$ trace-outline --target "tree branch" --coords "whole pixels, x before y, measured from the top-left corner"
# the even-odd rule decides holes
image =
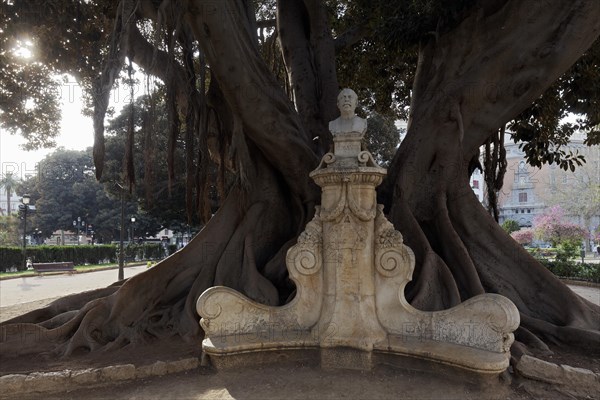
[[[186,18],[206,56],[207,63],[211,66],[211,76],[216,79],[230,108],[241,120],[245,138],[253,142],[274,167],[279,170],[291,191],[297,195],[306,204],[314,202],[318,195],[316,188],[309,180],[306,173],[317,165],[318,160],[300,120],[292,105],[260,55],[247,26],[249,22],[242,2],[234,0],[226,0],[218,2],[206,0],[189,3]],[[290,153],[281,149],[294,149]]]
[[[175,91],[178,104],[184,114],[187,109],[189,99],[186,81],[186,73],[184,69],[180,64],[176,63],[168,53],[164,51],[158,50],[144,38],[137,28],[131,30],[129,37],[129,46],[130,50],[129,54],[135,63],[144,69],[148,74],[160,78],[163,82],[175,85]]]

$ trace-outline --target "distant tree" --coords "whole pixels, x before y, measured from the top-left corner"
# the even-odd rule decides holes
[[[582,242],[590,236],[588,229],[572,223],[566,220],[564,210],[559,206],[553,206],[546,210],[543,214],[536,217],[533,222],[535,233],[538,238],[544,240],[551,242],[553,246],[557,248],[556,260],[566,262],[577,256],[579,250]]]
[[[40,163],[38,175],[25,183],[32,190],[32,198],[36,207],[36,212],[32,217],[32,225],[41,230],[44,237],[48,237],[57,229],[74,230],[73,221],[79,217],[86,223],[86,227],[90,225],[95,233],[95,238],[100,242],[109,242],[118,237],[118,230],[120,226],[120,198],[106,193],[103,185],[96,180],[92,162],[91,151],[78,151],[59,149],[45,157]],[[155,219],[142,217],[143,213],[138,210],[137,203],[130,198],[126,192],[125,210],[127,217],[127,228],[130,216],[136,216],[136,224],[140,232],[148,232],[153,234],[160,230],[160,225]]]
[[[365,137],[365,141],[369,149],[378,163],[383,166],[388,166],[395,154],[400,141],[400,132],[394,123],[393,119],[373,110],[367,118],[368,125],[368,129]]]
[[[555,247],[561,244],[571,243],[580,245],[582,240],[589,238],[589,233],[587,229],[575,224],[566,221],[564,210],[559,206],[554,206],[549,208],[542,214],[534,218],[533,224],[535,232],[537,238],[550,242]]]
[[[22,244],[21,237],[19,229],[19,219],[11,215],[6,216],[0,216],[0,246],[19,246]]]
[[[587,157],[585,164],[579,167],[574,171],[556,171],[555,181],[551,182],[549,190],[544,197],[547,204],[560,206],[568,215],[578,217],[583,226],[591,233],[593,229],[592,224],[593,217],[600,215],[600,170],[598,166],[600,162],[600,146],[596,146],[591,150],[597,154]],[[588,242],[588,250],[592,250],[591,249]]]
[[[7,215],[11,215],[11,199],[13,190],[17,187],[18,181],[14,177],[12,173],[6,173],[0,180],[0,188],[4,188],[6,192],[7,208]]]
[[[179,138],[171,160],[174,173],[169,177],[169,159],[168,155],[169,143],[163,132],[168,129],[166,104],[162,92],[158,91],[151,102],[150,96],[139,96],[133,104],[133,113],[127,106],[117,115],[109,121],[107,126],[105,166],[102,180],[106,191],[118,198],[120,194],[114,183],[119,182],[127,187],[127,198],[137,202],[142,210],[165,227],[171,229],[182,224],[189,223],[195,226],[200,223],[198,215],[189,215],[186,205],[186,197],[188,193],[187,177],[183,172],[186,167],[185,152],[186,144]],[[124,162],[129,144],[135,153],[129,174],[134,178],[130,186],[126,185],[127,176]],[[208,185],[210,203],[212,207],[205,211],[208,219],[212,213],[211,208],[217,209],[216,187]],[[131,121],[133,132],[132,142],[129,143],[128,131]],[[189,185],[189,189],[195,189],[195,185]],[[133,114],[133,120],[129,120]]]
[[[520,226],[517,221],[509,219],[507,219],[502,223],[502,227],[508,234],[512,234],[513,232],[518,231],[520,230]]]
[[[522,229],[513,231],[510,233],[512,238],[519,243],[523,245],[526,245],[531,244],[534,238],[534,232],[532,228],[524,228]]]

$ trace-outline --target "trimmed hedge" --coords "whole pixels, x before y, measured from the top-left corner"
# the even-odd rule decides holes
[[[21,247],[10,246],[12,247],[0,247],[0,272],[6,272],[12,269],[16,268],[20,270],[24,269],[23,268],[22,249]]]
[[[110,263],[114,263],[118,261],[118,245],[109,245],[52,246],[33,246],[27,247],[27,258],[31,259],[33,263],[71,261],[76,265]],[[164,258],[165,249],[159,244],[151,243],[153,244],[131,244],[125,247],[125,254],[126,260],[155,260]],[[22,247],[0,247],[0,272],[6,272],[14,269],[23,270]]]
[[[544,248],[526,247],[526,250],[536,258],[540,259],[547,258],[555,258],[557,253],[557,249],[555,248]]]
[[[600,283],[600,264],[590,263],[578,263],[571,261],[566,262],[564,261],[550,261],[542,259],[543,260],[538,260],[555,275],[564,278],[589,281],[593,282]]]
[[[135,244],[131,243],[124,247],[125,259],[129,261],[154,260],[161,259],[165,257],[165,251],[164,247],[160,244],[156,243],[144,244]],[[118,245],[117,247],[117,258],[118,256]]]

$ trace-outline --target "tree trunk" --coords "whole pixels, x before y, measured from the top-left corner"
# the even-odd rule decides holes
[[[6,189],[7,202],[7,215],[10,216],[11,214],[11,196],[12,196],[11,192],[11,188],[12,187],[8,186],[4,188]]]
[[[501,126],[535,99],[591,45],[600,32],[600,3],[592,1],[563,2],[549,13],[544,2],[514,1],[494,10],[481,10],[465,20],[455,30],[424,45],[420,53],[407,136],[391,165],[389,178],[381,190],[381,198],[390,214],[390,219],[403,234],[408,245],[415,251],[417,262],[413,283],[407,287],[407,298],[418,308],[432,310],[445,308],[484,292],[500,293],[511,299],[520,310],[522,323],[516,337],[534,347],[546,348],[532,333],[548,342],[568,344],[584,348],[600,344],[600,308],[578,297],[506,234],[483,208],[469,186],[468,165],[480,145]],[[511,16],[536,15],[524,21],[514,21]],[[466,38],[474,38],[474,44]]]
[[[109,350],[152,339],[176,335],[196,340],[201,334],[195,307],[196,300],[203,291],[213,285],[229,286],[262,303],[276,305],[286,300],[295,288],[287,277],[285,262],[286,251],[311,217],[319,197],[318,188],[308,179],[308,172],[316,167],[319,160],[312,150],[297,113],[266,67],[253,43],[251,32],[243,27],[248,23],[242,3],[232,0],[220,2],[191,3],[187,18],[203,48],[213,76],[217,81],[230,108],[234,111],[234,135],[239,135],[237,146],[247,146],[247,152],[255,156],[244,165],[247,182],[232,189],[218,212],[195,238],[181,250],[149,270],[128,280],[114,293],[97,292],[98,298],[83,305],[78,301],[61,303],[2,324],[0,350],[6,354],[20,354],[43,351],[52,348],[60,354],[68,355],[81,351]],[[38,332],[30,337],[42,340],[21,341],[24,332]]]

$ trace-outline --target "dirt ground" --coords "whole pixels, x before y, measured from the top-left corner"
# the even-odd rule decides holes
[[[594,398],[593,394],[584,391],[578,392],[529,380],[507,373],[498,378],[484,379],[452,370],[407,370],[381,366],[370,372],[345,370],[326,371],[314,366],[290,365],[272,365],[237,370],[219,371],[206,367],[184,373],[99,387],[79,389],[63,393],[12,397],[0,389],[0,399],[180,399],[343,399],[559,399],[570,398],[583,399]],[[78,354],[66,359],[58,359],[51,354],[10,358],[0,356],[0,375],[44,371],[72,370],[132,363],[139,366],[153,363],[158,360],[167,361],[200,356],[201,342],[186,343],[178,339],[106,353]],[[600,353],[586,356],[561,349],[554,349],[554,354],[542,357],[548,361],[585,368],[600,372]],[[0,308],[3,321],[46,304],[49,300]]]

